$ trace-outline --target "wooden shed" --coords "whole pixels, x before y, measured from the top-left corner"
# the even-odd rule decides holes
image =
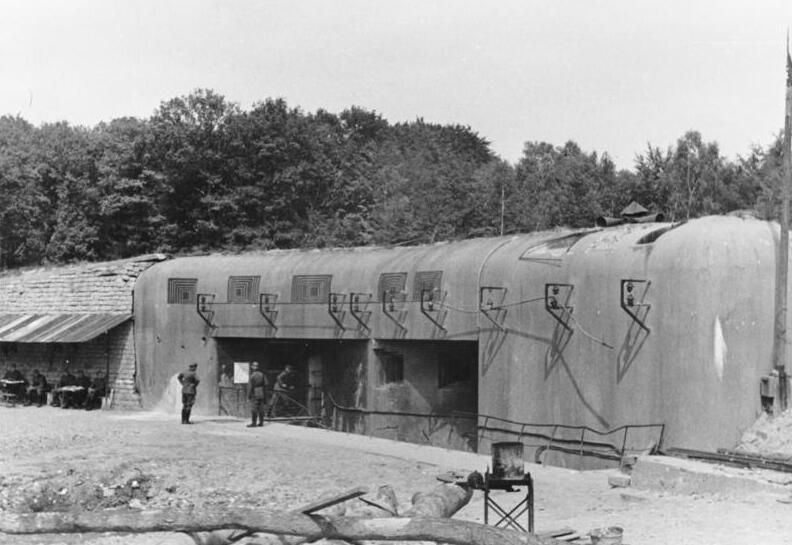
[[[50,384],[57,382],[68,359],[70,371],[82,370],[91,377],[98,371],[105,372],[112,392],[112,406],[118,408],[140,408],[140,402],[135,385],[136,363],[133,324],[133,288],[138,275],[153,264],[164,260],[167,256],[155,254],[119,261],[8,271],[0,274],[0,369],[4,370],[14,364],[27,378],[35,368],[45,375]]]

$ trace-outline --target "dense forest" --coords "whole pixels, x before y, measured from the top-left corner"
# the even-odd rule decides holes
[[[36,127],[20,117],[0,116],[0,267],[115,259],[152,252],[183,253],[277,248],[409,244],[548,229],[559,226],[591,226],[598,215],[617,215],[632,199],[674,221],[746,208],[762,218],[775,218],[778,210],[782,146],[779,139],[767,149],[755,148],[733,161],[721,156],[716,142],[706,142],[697,131],[688,132],[666,150],[651,145],[635,158],[634,171],[618,170],[606,153],[587,152],[571,141],[560,146],[543,142],[528,142],[515,166],[495,156],[487,140],[467,126],[415,122],[391,124],[374,111],[353,107],[336,114],[321,110],[311,114],[291,107],[282,99],[268,99],[245,111],[212,90],[201,90],[163,102],[149,119],[120,118],[88,128],[61,122]]]

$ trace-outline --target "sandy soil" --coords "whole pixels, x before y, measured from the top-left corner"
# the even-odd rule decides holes
[[[180,426],[177,415],[64,410],[47,407],[0,408],[0,513],[79,509],[84,510],[239,506],[288,510],[310,502],[323,495],[358,486],[392,485],[401,503],[407,506],[413,493],[435,487],[439,473],[485,471],[490,457],[306,428],[275,424],[250,429],[240,420],[197,417],[195,426]],[[792,544],[792,505],[777,501],[789,496],[761,494],[734,499],[712,495],[680,495],[607,486],[608,471],[581,472],[526,464],[536,483],[536,531],[570,527],[584,534],[595,527],[623,526],[625,545],[696,544]],[[26,545],[35,543],[163,545],[176,542],[172,533],[131,536],[96,535],[19,537],[0,535],[0,542]],[[471,502],[456,517],[479,522],[483,519],[483,496],[478,491]],[[499,500],[505,505],[518,500],[519,494],[500,493]]]

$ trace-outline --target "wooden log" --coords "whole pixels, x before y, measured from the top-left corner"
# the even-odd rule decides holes
[[[473,490],[467,487],[444,483],[437,486],[431,491],[427,493],[417,493],[413,496],[412,500],[413,506],[402,516],[409,517],[431,517],[450,518],[463,507],[468,504],[473,494]]]
[[[308,514],[325,509],[325,516],[343,516],[374,518],[388,516],[399,516],[396,496],[391,486],[384,485],[377,488],[376,494],[368,498],[362,497],[367,487],[358,487],[339,494],[329,494],[322,498],[305,506],[295,509],[294,512]],[[417,493],[412,497],[413,505],[404,516],[450,517],[469,502],[473,492],[461,487],[442,483],[428,493]],[[198,532],[191,534],[195,545],[228,545],[232,543],[233,530],[218,530],[213,532]],[[288,538],[269,536],[273,539],[264,538],[264,543],[278,543],[278,545],[287,545]],[[332,540],[335,545],[349,543],[341,540]],[[299,542],[301,538],[293,537],[293,542]]]
[[[7,534],[42,534],[106,532],[125,533],[136,533],[160,531],[173,532],[201,532],[225,529],[235,529],[289,536],[304,536],[309,542],[324,538],[352,541],[432,541],[458,545],[545,545],[557,542],[527,534],[466,521],[451,520],[442,518],[365,518],[312,516],[285,511],[262,512],[250,509],[236,509],[232,511],[202,511],[178,512],[168,511],[82,512],[78,513],[56,512],[0,515],[0,532]]]

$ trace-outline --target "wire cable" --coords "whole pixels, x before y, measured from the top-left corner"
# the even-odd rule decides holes
[[[578,328],[583,335],[596,342],[612,350],[615,348],[603,340],[596,337],[586,331],[580,323],[574,316],[572,313],[568,313],[570,318],[577,324]]]
[[[527,299],[512,303],[495,305],[490,309],[487,310],[495,311],[534,302],[544,301],[545,297],[539,297],[535,298]],[[482,308],[470,309],[455,307],[446,303],[435,303],[439,306],[445,307],[452,310],[463,313],[477,313],[481,311]]]
[[[571,320],[574,321],[581,333],[593,341],[609,349],[613,350],[614,346],[588,332],[570,311],[568,314]],[[495,306],[490,310],[494,311],[499,310],[534,302],[544,301],[545,297],[543,296],[519,301],[507,304],[502,304]],[[479,308],[474,310],[456,307],[445,303],[438,303],[438,306],[447,308],[457,312],[475,314],[479,313],[483,309]]]

